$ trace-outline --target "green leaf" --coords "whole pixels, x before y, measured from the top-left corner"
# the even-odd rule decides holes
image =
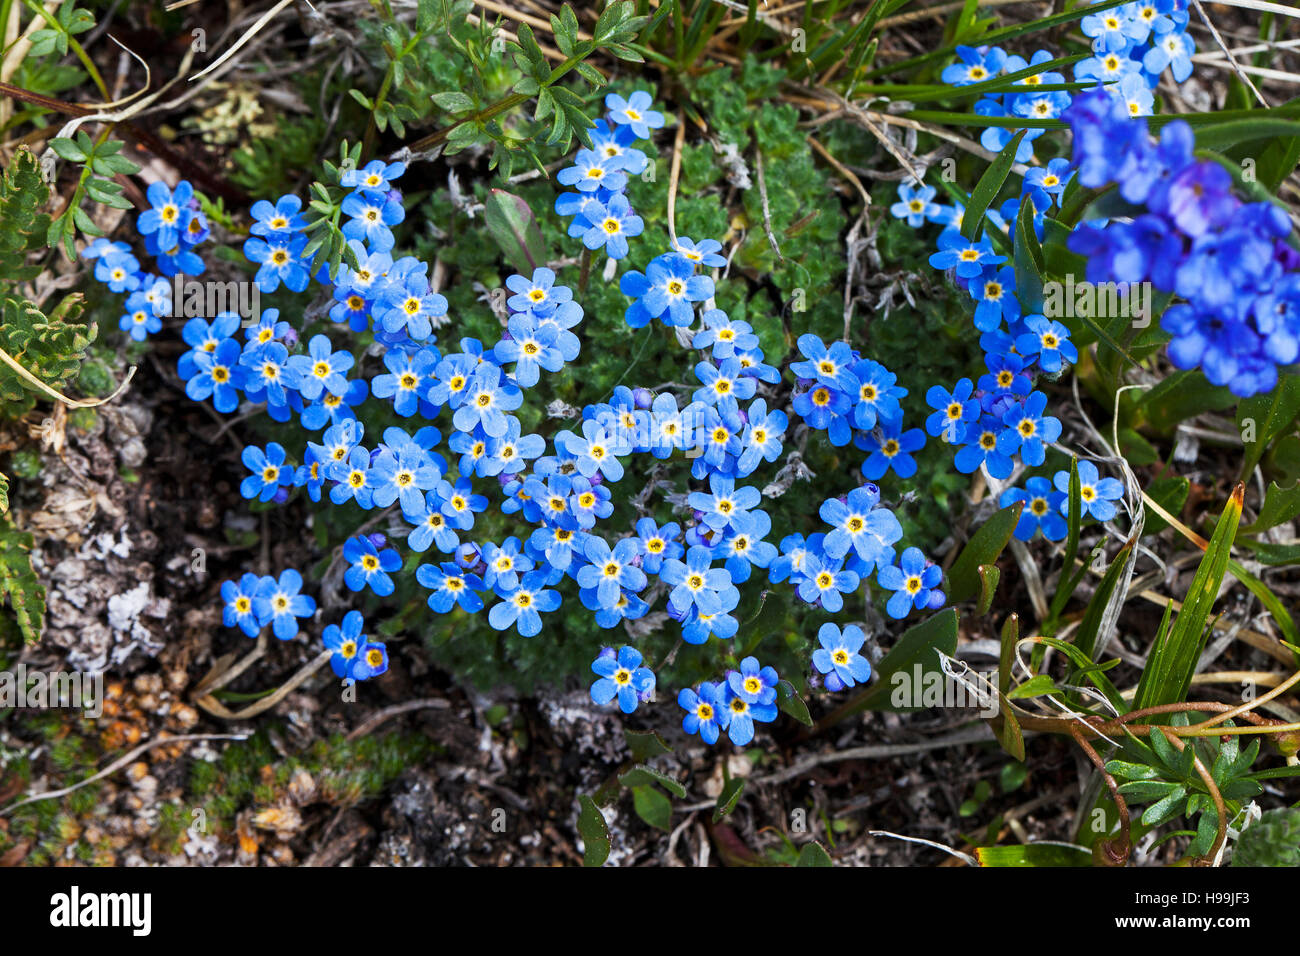
[[[489,231],[501,249],[508,263],[521,274],[531,275],[534,269],[545,264],[549,258],[549,252],[529,203],[520,197],[499,189],[492,189],[485,203],[485,220]]]
[[[609,830],[604,818],[590,795],[583,794],[579,797],[580,811],[578,821],[578,831],[584,842],[584,867],[600,867],[608,858],[611,846]]]
[[[1208,618],[1230,559],[1230,552],[1241,515],[1244,488],[1239,484],[1230,498],[1220,518],[1179,613],[1168,633],[1156,640],[1140,679],[1134,705],[1137,709],[1184,701],[1196,664],[1205,645]]]
[[[441,109],[447,112],[455,114],[469,111],[474,109],[474,102],[467,94],[457,91],[449,91],[435,94],[432,97],[433,102]]]
[[[1061,692],[1050,675],[1039,674],[1012,689],[1007,695],[1008,699],[1023,699]]]
[[[1166,796],[1146,808],[1141,817],[1141,823],[1150,826],[1157,826],[1166,822],[1181,813],[1187,794],[1187,788],[1180,784],[1172,789]]]
[[[1270,482],[1257,518],[1249,525],[1243,526],[1240,530],[1240,534],[1251,534],[1260,532],[1292,520],[1300,513],[1300,482],[1295,482],[1284,489],[1275,482]]]
[[[947,608],[905,632],[890,651],[874,668],[878,676],[876,683],[828,715],[824,723],[831,724],[864,710],[916,710],[920,707],[906,702],[896,707],[890,703],[896,691],[911,686],[913,692],[910,699],[915,699],[920,693],[921,685],[930,673],[943,673],[936,649],[950,656],[956,651],[958,614],[954,608]],[[895,675],[904,675],[896,682]]]
[[[732,777],[725,785],[716,802],[712,820],[715,824],[732,812],[737,804],[745,786],[745,779],[741,777]]]
[[[8,510],[9,505],[8,494],[8,477],[2,472],[0,472],[0,516],[3,516]]]
[[[968,240],[975,240],[982,228],[985,213],[1003,187],[1015,159],[1016,151],[1028,130],[1022,129],[1011,139],[989,166],[972,192],[970,202],[963,215],[961,233]]]
[[[972,598],[980,589],[979,567],[983,565],[994,565],[1011,538],[1019,519],[1024,505],[1022,500],[995,512],[972,536],[949,570],[948,577],[948,591],[950,602],[959,603]]]
[[[1290,429],[1300,412],[1300,375],[1282,374],[1273,392],[1244,399],[1238,405],[1237,422],[1243,436],[1244,452],[1241,480],[1247,480],[1266,450],[1275,438]]]
[[[644,732],[629,730],[624,730],[626,742],[635,760],[642,763],[646,762],[658,756],[669,754],[673,752],[660,735],[653,731]]]
[[[635,812],[647,824],[667,832],[671,832],[671,822],[672,810],[671,801],[661,792],[653,787],[644,786],[632,788]]]
[[[0,521],[0,599],[6,599],[15,618],[20,633],[27,644],[38,643],[43,631],[46,606],[46,592],[36,575],[31,558],[33,535],[17,532],[5,521]]]
[[[685,788],[673,778],[659,771],[644,765],[639,765],[619,777],[620,783],[629,788],[642,787],[657,783],[679,798],[683,798],[687,795]]]
[[[796,867],[833,867],[833,863],[826,849],[816,840],[802,846],[795,864]]]
[[[49,141],[50,147],[60,158],[70,162],[83,163],[87,160],[88,156],[72,138],[56,137]]]
[[[1092,865],[1092,855],[1078,848],[1058,845],[1026,844],[1015,846],[993,846],[976,848],[975,855],[980,867],[1080,867]]]
[[[1046,269],[1043,251],[1033,227],[1034,208],[1032,202],[1022,202],[1015,226],[1013,261],[1016,284],[1016,297],[1027,312],[1038,313],[1042,310],[1044,276]]]
[[[980,596],[977,606],[977,613],[983,615],[989,613],[1000,579],[1000,570],[996,564],[979,565],[978,571],[980,580]]]
[[[791,682],[787,680],[781,680],[778,685],[778,708],[785,713],[806,726],[811,727],[813,723],[806,704],[797,692]]]
[[[1099,585],[1090,600],[1073,643],[1088,660],[1095,660],[1096,650],[1101,633],[1101,628],[1114,599],[1123,600],[1123,593],[1116,595],[1116,589],[1120,580],[1124,575],[1135,541],[1130,540],[1114,555]]]
[[[1148,486],[1145,493],[1169,514],[1176,516],[1181,512],[1186,502],[1190,489],[1190,480],[1184,476],[1179,475],[1157,479]],[[1147,509],[1145,516],[1143,535],[1155,534],[1169,526],[1165,519],[1153,510]]]

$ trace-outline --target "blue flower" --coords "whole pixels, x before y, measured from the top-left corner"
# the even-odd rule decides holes
[[[366,242],[372,252],[388,252],[393,248],[395,240],[390,227],[403,221],[405,214],[402,204],[390,193],[364,190],[348,195],[341,205],[341,211],[350,219],[342,228],[344,238]]]
[[[619,429],[609,433],[604,424],[592,420],[582,422],[583,437],[579,437],[568,431],[559,432],[555,437],[556,446],[575,459],[579,473],[589,479],[599,471],[609,481],[618,481],[624,476],[624,469],[617,456],[626,454],[631,451],[627,444],[626,436]]]
[[[736,468],[738,475],[745,476],[753,472],[762,459],[772,463],[779,457],[782,450],[782,439],[788,426],[788,419],[784,412],[777,410],[768,411],[766,401],[760,398],[751,403],[746,414],[747,421],[741,440],[742,451],[737,461]]]
[[[294,468],[285,465],[286,450],[277,442],[269,442],[265,451],[255,446],[246,446],[241,455],[242,463],[253,473],[243,479],[240,486],[241,496],[247,499],[257,498],[263,502],[270,501],[281,487],[292,485]]]
[[[364,623],[362,613],[353,609],[345,615],[341,625],[333,624],[327,626],[322,633],[323,642],[326,648],[334,652],[330,660],[335,675],[344,678],[351,678],[352,669],[365,643],[365,639],[361,633]]]
[[[776,670],[772,666],[760,667],[758,660],[752,656],[748,656],[741,661],[739,671],[728,671],[727,682],[734,696],[749,704],[772,703],[776,697],[776,686],[779,680]]]
[[[327,389],[331,395],[344,396],[348,389],[348,382],[344,373],[351,369],[355,361],[353,355],[345,350],[334,351],[328,337],[321,333],[312,337],[308,344],[308,353],[291,356],[288,363],[298,374],[298,390],[305,400],[317,400]]]
[[[1016,338],[1016,351],[1026,357],[1037,356],[1038,364],[1045,372],[1052,373],[1060,372],[1064,361],[1077,362],[1078,356],[1077,349],[1069,339],[1069,329],[1060,322],[1048,319],[1041,315],[1028,315],[1023,320],[1027,331]]]
[[[244,369],[239,366],[241,351],[239,344],[233,339],[225,339],[212,351],[192,351],[194,374],[186,383],[186,394],[191,400],[201,401],[211,396],[216,411],[226,413],[233,411],[239,404],[239,390],[244,384]]]
[[[693,401],[709,404],[715,404],[727,398],[742,401],[752,398],[757,390],[757,381],[751,377],[742,377],[739,361],[734,358],[723,360],[718,367],[707,361],[698,362],[694,369],[696,377],[703,385],[692,394]]]
[[[1059,541],[1067,536],[1068,526],[1060,511],[1063,504],[1068,504],[1068,495],[1054,490],[1051,483],[1046,477],[1032,477],[1026,480],[1024,489],[1014,487],[1006,489],[999,498],[1000,507],[1008,507],[1018,501],[1025,503],[1014,533],[1018,540],[1030,541],[1040,528],[1048,540]]]
[[[710,492],[692,492],[687,500],[691,507],[703,513],[703,520],[712,530],[722,530],[735,519],[760,503],[761,495],[758,489],[750,486],[736,487],[735,479],[716,472],[709,477]]]
[[[445,562],[440,565],[422,564],[417,568],[416,579],[420,585],[433,591],[427,599],[428,606],[437,613],[447,613],[454,605],[469,613],[477,613],[485,605],[479,593],[487,588],[481,577],[461,570],[455,563]]]
[[[518,586],[501,595],[504,599],[489,611],[489,623],[495,630],[504,630],[514,625],[521,636],[532,637],[541,632],[541,613],[553,611],[560,606],[561,598],[557,591],[545,589],[547,573],[539,570],[524,575]]]
[[[1100,478],[1096,465],[1089,461],[1080,461],[1077,466],[1080,485],[1081,520],[1087,516],[1103,522],[1114,518],[1117,510],[1114,502],[1123,498],[1125,486],[1115,478]],[[1068,469],[1056,472],[1053,482],[1055,489],[1067,496],[1056,506],[1061,514],[1068,517],[1069,504],[1068,499],[1070,476]]]
[[[974,473],[982,464],[986,467],[990,476],[999,480],[1004,480],[1009,477],[1014,469],[1014,463],[1010,457],[998,450],[998,438],[1002,430],[1000,420],[995,415],[983,415],[979,421],[966,424],[963,439],[965,443],[955,456],[954,463],[958,471],[964,474]]]
[[[668,601],[683,615],[695,606],[701,614],[716,614],[723,608],[718,592],[731,586],[731,577],[724,568],[711,568],[713,557],[711,549],[695,545],[687,551],[685,562],[674,559],[665,560],[660,571],[661,580],[672,587]]]
[[[406,170],[406,165],[401,162],[388,163],[377,159],[371,161],[359,169],[354,168],[344,171],[340,179],[340,185],[346,188],[357,188],[387,194],[392,188],[392,182],[401,177]]]
[[[249,228],[250,235],[265,237],[276,236],[283,238],[286,234],[304,229],[307,223],[306,219],[300,212],[303,202],[296,196],[286,193],[273,206],[268,200],[257,200],[250,208],[250,215],[254,221]]]
[[[726,259],[718,254],[722,248],[721,243],[713,239],[705,239],[697,243],[685,236],[678,236],[673,249],[698,266],[705,268],[720,268],[726,265]]]
[[[800,598],[810,604],[820,601],[823,608],[829,612],[836,613],[844,607],[842,594],[855,592],[860,584],[860,576],[855,572],[843,569],[843,561],[831,559],[808,551],[804,556],[797,591]]]
[[[929,217],[937,210],[932,200],[936,193],[935,187],[926,185],[914,185],[904,182],[898,186],[897,193],[899,200],[890,207],[890,213],[894,218],[904,220],[913,228],[922,226]]]
[[[730,523],[729,533],[713,548],[715,557],[724,560],[726,569],[735,583],[744,583],[750,576],[752,566],[766,569],[778,554],[776,547],[764,539],[771,530],[771,519],[764,511],[756,511],[736,515]]]
[[[588,224],[582,233],[583,244],[588,250],[595,251],[602,248],[611,259],[623,259],[629,251],[628,238],[640,235],[644,227],[643,220],[634,213],[626,198],[620,194],[615,194],[605,203],[593,202],[583,210]]]
[[[298,634],[298,618],[309,617],[315,613],[316,603],[311,597],[300,593],[303,581],[300,573],[293,569],[287,569],[282,572],[278,581],[270,576],[262,579],[254,597],[254,608],[260,622],[271,624],[274,635],[281,640],[290,640]]]
[[[956,49],[960,62],[954,63],[944,68],[941,75],[942,82],[953,85],[964,86],[991,80],[1004,71],[1004,67],[1007,57],[1005,51],[995,46],[983,50],[959,44]]]
[[[386,332],[395,334],[405,332],[414,342],[422,342],[431,336],[434,319],[440,319],[447,314],[447,301],[444,296],[431,290],[427,277],[418,272],[412,272],[400,280],[389,281],[375,302],[374,309],[376,320]]]
[[[1000,265],[1006,261],[1006,257],[994,254],[989,236],[984,236],[978,240],[967,240],[956,228],[950,228],[941,233],[938,242],[940,251],[931,255],[928,261],[931,266],[939,270],[953,269],[958,278],[971,279],[980,276],[987,266]]]
[[[598,606],[606,609],[614,607],[620,595],[620,588],[636,592],[641,591],[647,584],[646,574],[633,563],[640,553],[639,541],[635,538],[623,538],[612,548],[599,536],[591,535],[586,538],[584,553],[589,563],[577,572],[577,582],[580,588],[595,590]]]
[[[933,436],[942,436],[947,443],[957,443],[964,432],[963,425],[978,419],[981,410],[979,400],[972,397],[974,386],[969,378],[962,378],[956,384],[951,393],[939,386],[933,386],[926,393],[927,405],[936,410],[926,419],[926,432]]]
[[[877,575],[877,580],[881,587],[895,592],[889,599],[886,606],[887,614],[896,619],[905,618],[913,608],[920,609],[930,606],[932,596],[942,581],[942,569],[937,565],[928,562],[919,548],[909,547],[903,551],[898,565],[889,565],[880,569]]]
[[[834,341],[829,347],[816,335],[807,333],[798,337],[797,344],[801,352],[805,357],[805,361],[791,363],[791,371],[801,378],[812,380],[842,392],[851,393],[858,391],[859,382],[852,370],[856,357],[846,341]]]
[[[137,227],[141,235],[153,235],[160,247],[170,249],[178,244],[189,223],[192,213],[190,202],[193,197],[193,190],[189,181],[181,180],[173,192],[161,181],[151,183],[145,196],[152,207],[139,215]]]
[[[723,704],[729,715],[727,724],[728,736],[734,745],[743,746],[751,742],[755,731],[754,722],[774,722],[778,712],[775,702],[775,688],[768,688],[772,698],[765,702],[751,703],[738,696],[729,681],[722,685]]]
[[[385,645],[381,643],[368,642],[362,648],[352,666],[350,675],[354,680],[361,681],[370,679],[381,675],[388,670],[389,661]]]
[[[490,542],[484,545],[482,558],[487,568],[483,576],[485,585],[503,598],[519,586],[520,573],[530,571],[533,567],[533,561],[521,552],[521,542],[517,537],[511,536],[505,539],[500,546]]]
[[[870,661],[860,653],[866,637],[861,628],[855,625],[847,625],[842,630],[833,623],[827,622],[822,625],[818,633],[819,648],[815,649],[812,656],[812,663],[816,670],[825,676],[825,683],[828,690],[835,691],[869,681],[871,671]]]
[[[502,381],[502,373],[499,367],[486,362],[481,364],[465,387],[466,399],[455,411],[452,422],[458,431],[470,432],[478,425],[488,437],[500,437],[507,434],[509,427],[506,412],[519,408],[522,403],[522,394],[519,389]]]
[[[649,138],[651,129],[661,129],[664,125],[664,118],[661,113],[649,109],[652,102],[650,93],[639,90],[634,92],[626,99],[616,93],[608,93],[605,99],[605,106],[610,112],[610,119],[617,125],[629,127],[640,140]]]
[[[442,502],[441,510],[451,527],[458,530],[470,530],[475,524],[474,514],[485,510],[489,503],[487,497],[473,493],[470,477],[462,477],[453,485],[445,480],[438,483],[436,493]]]
[[[95,268],[95,277],[98,281],[106,283],[111,291],[117,293],[133,291],[139,288],[141,280],[139,261],[128,251],[112,248],[100,253]]]
[[[410,351],[398,348],[386,350],[382,360],[389,373],[375,376],[369,387],[376,398],[393,400],[394,410],[403,417],[410,417],[418,411],[421,393],[428,387],[437,358],[436,350],[420,349]]]
[[[918,450],[925,445],[925,437],[920,429],[911,429],[904,432],[900,421],[882,423],[880,438],[873,433],[862,434],[862,446],[871,452],[861,469],[865,477],[871,481],[879,480],[891,467],[899,478],[908,478],[916,473],[917,464],[910,453]]]
[[[678,705],[687,712],[682,721],[683,731],[692,735],[698,733],[702,740],[709,744],[717,743],[721,729],[725,728],[730,718],[730,714],[725,705],[723,685],[705,681],[700,686],[698,692],[685,687],[680,691],[677,699]]]
[[[244,573],[237,583],[229,580],[222,583],[220,591],[223,602],[223,624],[227,627],[238,627],[249,637],[256,637],[265,621],[259,619],[254,604],[261,581],[255,574]]]
[[[1036,391],[1028,396],[1022,406],[1013,407],[1006,412],[1002,420],[1005,427],[999,436],[997,450],[1003,454],[1009,456],[1019,453],[1023,462],[1032,467],[1040,466],[1045,459],[1047,445],[1053,443],[1061,436],[1061,426],[1058,419],[1043,414],[1047,399],[1044,393]]]
[[[703,328],[695,334],[692,340],[692,347],[696,349],[711,349],[714,360],[722,360],[736,357],[737,350],[747,350],[757,348],[759,344],[758,336],[754,334],[749,323],[730,319],[722,309],[712,309],[703,313],[701,317]]]
[[[593,701],[599,705],[606,705],[617,697],[620,709],[624,713],[633,713],[640,701],[648,698],[655,686],[655,676],[652,670],[642,666],[642,654],[633,647],[625,645],[618,650],[616,657],[612,648],[605,648],[592,664],[592,671],[601,678],[591,685],[590,694]]]
[[[857,391],[857,401],[852,410],[853,425],[861,429],[868,430],[874,428],[878,421],[902,419],[900,400],[908,394],[908,389],[896,385],[897,376],[882,365],[870,359],[861,359],[853,365],[852,371],[859,384]]]
[[[620,192],[627,187],[627,175],[619,162],[591,149],[580,149],[574,158],[573,165],[560,169],[555,178],[561,185],[573,187],[582,193],[594,193],[599,189],[604,189],[614,192]]]
[[[675,523],[667,523],[660,528],[652,517],[643,517],[636,522],[635,529],[639,540],[642,557],[641,567],[646,574],[659,574],[664,560],[680,558],[684,553],[684,547],[678,540],[681,533],[680,527]]]
[[[368,585],[379,596],[384,597],[393,593],[395,586],[390,574],[401,567],[403,560],[394,548],[378,549],[369,536],[355,536],[344,543],[343,558],[349,565],[344,574],[344,582],[351,591],[359,591]]]
[[[634,175],[642,173],[647,164],[647,157],[641,150],[633,148],[631,144],[637,141],[638,137],[630,127],[617,125],[611,128],[604,118],[597,120],[590,132],[593,148],[614,166]]]
[[[638,329],[657,317],[667,325],[679,327],[690,326],[694,320],[693,303],[707,299],[714,294],[714,280],[709,276],[695,275],[693,262],[677,252],[658,256],[648,264],[645,274],[634,271],[626,272],[620,280],[620,291],[638,300],[628,308],[625,318],[631,327]]]
[[[243,249],[246,258],[260,266],[254,279],[260,291],[264,293],[274,292],[282,283],[295,292],[305,291],[310,278],[309,273],[300,256],[307,243],[307,236],[302,233],[272,234],[265,239],[254,236],[245,241]]]
[[[851,490],[844,502],[835,497],[822,502],[819,513],[822,519],[834,529],[825,536],[823,547],[826,555],[833,559],[843,558],[852,549],[860,559],[869,565],[893,562],[892,545],[902,538],[902,527],[893,512],[885,508],[878,508],[879,489],[873,484]]]

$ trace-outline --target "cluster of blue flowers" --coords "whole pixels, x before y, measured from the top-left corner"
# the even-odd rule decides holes
[[[766,723],[774,721],[778,710],[776,704],[779,676],[771,666],[761,667],[755,657],[749,656],[740,661],[740,670],[730,670],[721,682],[703,682],[697,690],[686,688],[679,691],[678,704],[686,713],[682,721],[683,730],[689,734],[697,734],[708,744],[716,743],[722,730],[727,730],[729,739],[739,747],[750,743],[755,735],[755,722]]]
[[[96,238],[80,253],[83,258],[95,261],[94,276],[114,293],[126,293],[125,313],[119,320],[118,327],[135,341],[142,341],[162,329],[162,318],[172,310],[172,290],[168,278],[181,274],[196,276],[202,274],[206,265],[194,249],[210,235],[209,225],[189,182],[182,180],[173,191],[160,181],[152,183],[145,194],[151,207],[138,215],[137,230],[145,239],[146,250],[153,256],[160,275],[145,272],[128,243]]]
[[[863,485],[820,505],[827,531],[768,542],[773,524],[758,487],[744,483],[760,466],[780,458],[789,421],[767,400],[782,374],[766,360],[753,327],[714,307],[712,270],[726,265],[720,242],[679,237],[643,271],[625,271],[619,286],[631,300],[624,319],[635,329],[658,320],[686,332],[701,355],[685,393],[618,386],[607,401],[585,407],[576,426],[551,436],[524,433],[516,412],[526,390],[579,356],[582,308],[549,268],[507,278],[507,326],[494,346],[463,337],[454,352],[442,353],[434,331],[448,321],[446,299],[431,287],[427,263],[394,255],[393,227],[403,220],[400,163],[375,162],[342,172],[344,232],[356,261],[334,277],[310,267],[301,200],[291,195],[256,203],[245,251],[260,290],[330,288],[332,321],[375,337],[383,369],[354,379],[358,358],[321,333],[300,344],[296,329],[269,308],[246,330],[234,312],[186,322],[178,368],[190,397],[231,413],[243,399],[314,434],[296,462],[279,442],[244,449],[243,497],[282,504],[297,487],[313,500],[368,509],[398,508],[410,527],[404,541],[411,552],[441,554],[415,571],[435,613],[483,611],[492,627],[534,637],[562,600],[556,587],[567,575],[602,629],[645,616],[661,593],[687,644],[736,635],[740,588],[758,568],[809,604],[834,613],[874,575],[894,619],[945,604],[941,568],[915,548],[896,549],[903,528],[874,482],[886,476],[911,477],[927,433],[955,446],[958,470],[1007,478],[1016,458],[1037,467],[1061,431],[1032,380],[1078,359],[1066,328],[1041,316],[1022,315],[1011,270],[986,237],[971,243],[960,236],[962,208],[937,205],[932,187],[902,186],[894,214],[916,227],[929,220],[945,225],[932,265],[953,271],[972,294],[988,375],[929,390],[927,427],[905,429],[896,375],[843,343],[801,334],[792,403],[796,415],[835,445],[864,449]],[[634,144],[664,125],[645,92],[609,96],[592,140],[556,178],[571,189],[555,205],[587,248],[621,259],[641,227],[623,191],[649,160]],[[775,719],[777,674],[748,657],[722,681],[680,692],[684,729],[714,743],[723,728],[737,745],[752,741],[755,723]],[[698,484],[681,502],[690,518],[681,524],[642,517],[629,537],[605,538],[594,527],[613,512],[610,485],[622,480],[628,455],[667,459],[681,452]],[[297,634],[297,618],[315,613],[295,571],[277,580],[247,575],[222,587],[226,624],[255,637],[267,623],[282,640]],[[630,712],[654,694],[655,676],[634,647],[605,648],[593,663],[592,699]],[[403,557],[383,534],[357,534],[341,549],[346,587],[392,595]],[[851,687],[871,677],[860,628],[823,626],[812,662],[828,691]],[[387,669],[386,650],[363,639],[360,612],[351,612],[323,635],[337,675],[363,680]],[[1025,192],[988,216],[1003,231],[1028,197],[1038,229],[1073,172],[1057,159],[1026,177]],[[470,540],[476,515],[490,507],[487,479],[500,495],[498,510],[526,522],[528,532],[493,543]],[[420,426],[387,428],[371,448],[353,408],[372,395]],[[1057,534],[1061,508],[1059,488],[1040,488],[1016,532]],[[124,244],[96,246],[97,272],[126,292],[139,267]],[[1089,515],[1108,521],[1123,487],[1086,464]],[[446,411],[452,425],[447,438],[431,422]],[[154,236],[170,218],[156,209]],[[171,267],[194,265],[172,250]]]
[[[1080,30],[1091,39],[1093,55],[1073,64],[1074,82],[1101,84],[1129,116],[1146,116],[1152,112],[1154,90],[1166,69],[1179,84],[1191,74],[1194,43],[1186,31],[1189,18],[1186,0],[1136,0],[1082,17]],[[1015,93],[985,93],[975,105],[977,114],[992,117],[1016,117],[1039,120],[1060,118],[1071,102],[1070,92],[1057,88],[1066,82],[1062,73],[1043,71],[1020,79]],[[958,61],[945,68],[941,76],[943,82],[958,86],[970,86],[1052,62],[1056,58],[1047,50],[1037,50],[1028,61],[997,46],[977,47],[958,46]],[[987,127],[980,137],[984,148],[1000,152],[1018,132],[1012,127]],[[1017,149],[1016,160],[1025,163],[1033,156],[1033,142],[1047,130],[1028,127]]]
[[[629,176],[642,174],[648,163],[646,155],[632,144],[650,137],[652,130],[664,127],[664,115],[651,109],[650,94],[638,90],[626,99],[616,94],[608,94],[605,101],[609,117],[597,121],[591,133],[592,147],[578,150],[572,165],[559,171],[557,182],[576,191],[563,193],[556,199],[555,210],[560,216],[571,217],[567,234],[581,239],[588,251],[603,250],[612,260],[627,257],[629,249],[628,239],[641,234],[645,224],[634,212],[626,195]]]
[[[1140,208],[1130,220],[1086,221],[1069,238],[1069,248],[1088,257],[1087,279],[1127,284],[1145,282],[1185,300],[1165,310],[1160,326],[1174,337],[1167,349],[1173,363],[1181,369],[1201,368],[1208,379],[1243,398],[1275,389],[1278,365],[1292,365],[1300,356],[1300,254],[1289,242],[1293,227],[1284,209],[1267,201],[1245,202],[1234,193],[1232,176],[1219,163],[1194,156],[1194,134],[1189,124],[1177,120],[1164,125],[1158,141],[1149,136],[1145,121],[1134,122],[1104,94],[1090,93],[1080,96],[1066,116],[1074,132],[1074,157],[1082,186],[1099,187],[1116,182],[1122,198]]]

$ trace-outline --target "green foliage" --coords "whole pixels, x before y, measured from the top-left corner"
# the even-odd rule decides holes
[[[0,349],[29,373],[55,390],[59,390],[77,375],[86,350],[97,332],[93,322],[88,326],[79,322],[83,300],[81,294],[72,294],[65,297],[56,309],[47,317],[28,301],[6,295],[0,303]],[[0,405],[4,417],[17,417],[32,408],[39,397],[47,397],[6,363],[0,365]]]
[[[39,165],[30,148],[20,147],[0,178],[0,283],[28,281],[41,272],[40,265],[25,265],[28,253],[44,247],[46,234],[49,228],[49,216],[42,211],[48,199],[49,191],[41,176]]]
[[[131,209],[133,204],[122,195],[123,186],[109,178],[118,175],[135,175],[141,167],[119,154],[125,144],[119,140],[108,140],[105,135],[94,141],[83,131],[78,130],[74,138],[53,138],[49,145],[60,158],[83,166],[74,194],[61,213],[50,222],[46,234],[46,244],[52,247],[61,243],[69,258],[75,258],[76,251],[74,241],[78,232],[86,236],[102,236],[102,232],[82,207],[82,199],[87,195],[97,203],[120,209]]]
[[[23,641],[30,644],[39,641],[44,626],[45,604],[45,588],[37,578],[31,561],[32,535],[15,531],[5,518],[0,518],[0,598],[6,600]]]
[[[1144,827],[1155,827],[1167,823],[1180,816],[1198,820],[1188,852],[1192,856],[1204,856],[1211,848],[1218,831],[1218,814],[1209,790],[1194,765],[1197,757],[1208,771],[1225,804],[1227,821],[1231,821],[1245,802],[1262,792],[1261,784],[1247,775],[1260,750],[1260,741],[1256,738],[1242,750],[1239,736],[1186,738],[1183,749],[1177,749],[1162,728],[1155,727],[1145,743],[1130,732],[1122,745],[1123,758],[1107,761],[1106,771],[1122,782],[1118,790],[1129,803],[1148,804],[1139,821]],[[1171,722],[1175,726],[1187,726],[1192,722],[1187,712],[1175,714]],[[1224,721],[1223,727],[1234,726],[1230,721]]]
[[[1260,866],[1273,867],[1300,867],[1300,808],[1277,808],[1266,812],[1260,819],[1244,830],[1235,845],[1230,865],[1234,867]]]

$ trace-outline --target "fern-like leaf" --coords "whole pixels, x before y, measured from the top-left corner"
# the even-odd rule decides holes
[[[26,281],[36,277],[41,267],[24,265],[28,252],[44,248],[50,217],[43,211],[50,192],[41,175],[38,161],[29,148],[22,147],[15,154],[13,159],[0,176],[0,281]]]
[[[24,642],[33,643],[38,642],[43,631],[46,606],[46,593],[33,568],[31,557],[33,542],[32,535],[17,532],[6,522],[0,522],[0,599],[7,599]]]
[[[0,348],[15,362],[37,379],[56,390],[62,389],[77,373],[96,332],[95,323],[88,325],[78,322],[83,308],[83,295],[72,294],[65,297],[48,317],[27,300],[6,296],[0,304]],[[31,409],[39,395],[32,383],[6,363],[0,363],[0,406],[5,417],[16,417]]]

